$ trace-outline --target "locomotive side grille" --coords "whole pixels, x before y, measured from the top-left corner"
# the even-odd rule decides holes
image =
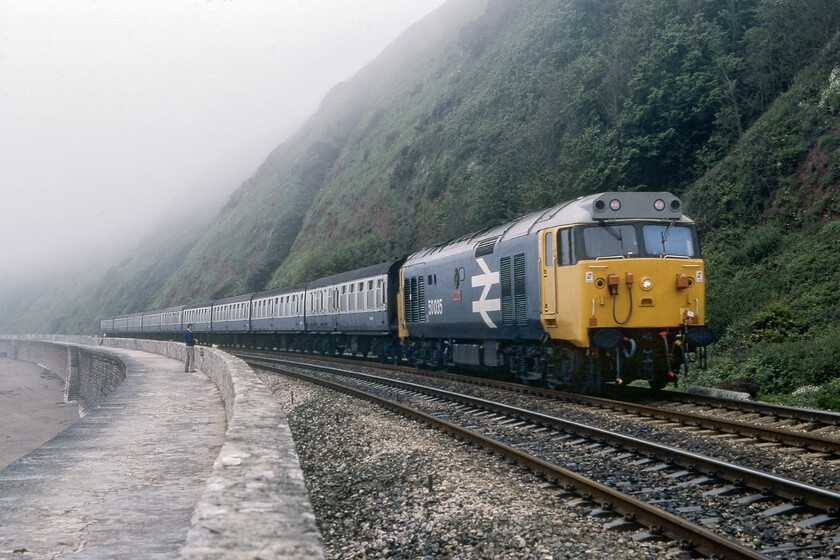
[[[527,320],[526,276],[525,253],[513,255],[513,265],[511,269],[511,256],[500,258],[501,309],[502,313],[502,323],[507,326],[520,325],[525,325]]]
[[[525,254],[521,253],[514,256],[513,270],[514,282],[514,307],[515,323],[519,325],[525,325],[527,321],[526,274]]]
[[[405,316],[406,322],[426,322],[425,282],[423,275],[404,279],[405,309]]]
[[[423,274],[417,278],[417,308],[418,312],[417,317],[417,321],[422,322],[426,322],[426,309],[425,286],[425,280]]]
[[[418,304],[417,281],[417,277],[413,277],[410,281],[410,296],[411,300],[410,302],[411,312],[410,317],[411,322],[418,322]]]
[[[514,324],[514,312],[513,295],[511,277],[511,268],[510,257],[503,257],[500,261],[501,304],[502,316],[502,323],[507,326]]]

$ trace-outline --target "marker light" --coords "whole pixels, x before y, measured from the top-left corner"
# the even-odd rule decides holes
[[[641,288],[644,290],[649,290],[651,289],[653,285],[652,280],[648,277],[643,277],[640,283]]]
[[[620,210],[621,206],[620,200],[614,199],[612,200],[611,200],[609,205],[611,210],[616,211]]]
[[[657,199],[654,203],[654,207],[657,211],[661,211],[665,209],[665,204],[664,200],[660,199]]]

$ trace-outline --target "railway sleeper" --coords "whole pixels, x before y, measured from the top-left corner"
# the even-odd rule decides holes
[[[840,513],[836,510],[830,510],[829,512],[807,519],[794,523],[794,526],[801,528],[813,528],[827,525],[840,523]]]
[[[814,510],[803,499],[798,498],[786,503],[763,511],[760,515],[767,517],[787,515],[791,515],[809,510]]]

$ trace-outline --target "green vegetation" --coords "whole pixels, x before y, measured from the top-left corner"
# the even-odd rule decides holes
[[[669,190],[681,196],[701,228],[707,261],[709,321],[721,337],[712,350],[712,368],[696,380],[712,384],[731,378],[752,377],[761,383],[761,394],[775,398],[809,398],[835,407],[840,400],[838,369],[840,298],[836,296],[840,258],[834,244],[840,227],[840,53],[840,2],[825,0],[451,0],[442,9],[416,25],[352,80],[335,87],[303,128],[268,157],[255,176],[240,187],[212,223],[179,248],[166,249],[162,240],[148,244],[148,251],[112,269],[105,280],[70,303],[27,302],[15,308],[20,321],[1,325],[5,329],[33,329],[32,320],[47,304],[71,317],[79,302],[92,303],[91,314],[111,314],[274,287],[377,262],[574,197],[603,190]],[[77,330],[80,322],[56,319],[54,330]],[[789,396],[804,385],[822,388]]]

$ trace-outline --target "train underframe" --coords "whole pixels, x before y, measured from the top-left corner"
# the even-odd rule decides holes
[[[465,368],[527,384],[538,385],[577,392],[596,393],[601,392],[605,383],[625,384],[637,380],[647,381],[652,388],[661,389],[670,382],[676,383],[680,374],[686,379],[694,368],[707,366],[705,348],[714,338],[705,326],[676,329],[604,329],[590,333],[591,346],[582,348],[567,343],[544,340],[497,340],[407,339],[402,342],[401,358],[415,366],[437,369]],[[484,358],[481,362],[460,362],[455,358],[453,350],[457,347],[479,346]],[[489,346],[489,352],[482,351]]]
[[[712,335],[704,326],[675,329],[603,329],[590,333],[591,347],[584,348],[549,340],[468,340],[411,338],[400,340],[393,334],[287,333],[195,333],[200,343],[236,348],[291,351],[324,355],[365,357],[393,364],[407,363],[415,367],[442,370],[465,370],[471,373],[507,379],[526,384],[586,393],[599,393],[606,383],[624,384],[637,380],[647,381],[652,388],[659,389],[674,381],[681,372],[687,378],[691,369],[705,366],[705,346],[712,341]],[[142,337],[177,341],[176,335],[163,333],[143,333]],[[466,353],[457,349],[475,349]],[[462,359],[466,355],[474,359]]]

